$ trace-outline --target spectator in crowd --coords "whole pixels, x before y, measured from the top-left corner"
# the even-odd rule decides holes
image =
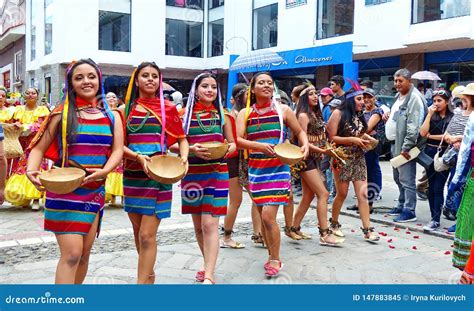
[[[338,99],[342,102],[345,100],[345,93],[343,89],[345,83],[344,78],[340,75],[335,75],[330,78],[329,82],[329,86],[333,92],[335,97],[333,98]]]
[[[472,111],[474,110],[474,83],[471,83],[458,94],[461,98],[463,105],[466,109],[459,113],[455,113],[446,130],[447,133],[445,139],[453,148],[459,154],[460,147],[465,133],[465,129],[469,121],[469,118],[473,115]],[[460,155],[456,157],[457,161],[453,165],[451,172],[453,177],[449,182],[448,190],[444,207],[443,213],[448,220],[455,220],[456,216],[461,200],[461,194],[463,193],[466,182],[465,174],[459,174],[459,178],[455,180],[457,163],[459,160]],[[456,224],[448,228],[448,232],[455,232],[456,228]]]
[[[433,92],[433,105],[428,109],[428,113],[420,130],[420,135],[427,138],[427,143],[425,151],[428,156],[434,158],[441,146],[443,154],[448,146],[443,140],[443,135],[453,115],[450,105],[450,94],[445,90],[437,90]],[[431,220],[423,229],[427,231],[432,231],[437,230],[440,226],[441,209],[444,201],[444,187],[448,177],[449,171],[436,172],[432,163],[427,170],[428,182],[428,199],[431,212]]]
[[[360,84],[361,88],[364,90],[366,90],[368,88],[373,89],[374,87],[374,85],[372,81],[370,80],[363,80]]]
[[[428,83],[425,91],[424,96],[426,100],[428,107],[432,105],[433,101],[432,100],[433,94],[432,85],[429,83]]]
[[[420,92],[413,85],[411,81],[411,74],[409,70],[403,68],[396,71],[394,75],[394,84],[398,92],[395,98],[395,102],[392,107],[386,126],[386,136],[388,140],[392,142],[392,156],[402,155],[408,162],[393,170],[393,177],[399,189],[398,205],[390,211],[388,215],[397,216],[393,221],[400,222],[405,222],[416,221],[416,215],[415,211],[416,207],[416,161],[412,161],[409,151],[416,146],[422,151],[426,140],[419,137],[419,131],[427,112],[426,100]]]

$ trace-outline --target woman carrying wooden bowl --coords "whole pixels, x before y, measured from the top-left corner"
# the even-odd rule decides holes
[[[158,66],[153,62],[143,62],[136,69],[131,76],[125,100],[127,106],[123,109],[126,128],[126,141],[124,149],[124,156],[125,160],[123,177],[124,193],[124,208],[128,215],[133,227],[136,248],[138,253],[138,275],[137,284],[153,284],[155,280],[154,269],[157,251],[156,236],[161,220],[171,216],[172,191],[172,185],[160,183],[150,178],[147,165],[151,156],[165,154],[168,147],[178,142],[182,165],[187,166],[188,150],[188,145],[176,107],[163,98],[162,74]]]
[[[370,145],[370,141],[360,137],[367,131],[367,124],[363,115],[363,91],[356,82],[350,81],[354,88],[347,93],[343,106],[333,112],[329,120],[327,125],[329,137],[347,156],[344,164],[337,160],[333,160],[333,170],[336,189],[336,196],[333,203],[332,210],[332,215],[330,228],[337,237],[345,237],[340,228],[339,217],[340,211],[348,193],[349,183],[352,182],[356,193],[362,226],[361,228],[365,240],[369,242],[377,242],[380,238],[370,223],[369,207],[367,193],[367,171],[364,151]]]
[[[287,125],[299,141],[304,158],[308,155],[308,142],[306,134],[301,128],[295,115],[288,106],[278,105],[273,99],[274,82],[269,73],[261,72],[255,74],[250,83],[247,107],[239,112],[237,120],[238,146],[249,151],[249,187],[253,200],[257,206],[262,220],[264,237],[268,247],[269,257],[264,265],[265,275],[270,277],[278,275],[283,265],[280,259],[280,231],[276,219],[279,205],[288,205],[291,178],[289,166],[281,162],[275,155],[273,147],[277,144],[283,143]]]
[[[320,237],[319,242],[322,245],[336,246],[342,244],[344,239],[334,235],[328,226],[328,221],[327,217],[329,192],[326,189],[321,169],[322,156],[330,154],[325,148],[327,143],[326,128],[322,115],[316,90],[314,86],[310,85],[305,88],[300,94],[296,114],[299,124],[308,136],[310,153],[304,162],[303,168],[301,172],[303,193],[302,198],[294,217],[292,229],[295,233],[301,236],[306,235],[301,230],[301,223],[313,199],[317,196],[317,213]]]
[[[196,273],[196,281],[206,284],[214,284],[214,274],[219,248],[219,235],[218,230],[219,216],[225,216],[227,211],[227,202],[229,183],[228,167],[224,158],[216,159],[211,159],[209,150],[202,144],[209,143],[223,143],[225,139],[229,145],[226,154],[231,154],[236,150],[231,123],[226,121],[219,89],[216,78],[208,73],[202,73],[195,78],[189,95],[183,122],[185,132],[190,143],[189,171],[181,183],[182,193],[182,214],[192,214],[196,238],[204,260],[204,266]]]
[[[104,100],[105,96],[102,87],[102,75],[98,66],[91,59],[71,63],[66,70],[66,91],[64,103],[56,108],[43,124],[28,149],[29,153],[27,171],[28,179],[40,190],[44,190],[38,175],[41,161],[44,157],[53,160],[56,166],[68,166],[71,160],[86,169],[89,175],[85,177],[80,187],[69,194],[56,194],[46,190],[45,217],[44,226],[45,230],[53,232],[56,236],[61,255],[57,268],[55,282],[59,284],[82,284],[87,272],[90,253],[95,237],[99,234],[104,205],[105,191],[104,182],[106,175],[119,164],[123,155],[123,129],[120,116],[117,112],[112,113]]]

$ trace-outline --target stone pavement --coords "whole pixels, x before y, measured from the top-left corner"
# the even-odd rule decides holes
[[[262,266],[267,257],[265,249],[251,245],[250,237],[252,230],[248,195],[245,195],[236,224],[236,240],[246,243],[248,248],[242,250],[222,249],[219,256],[216,278],[217,283],[246,283],[257,284],[275,283],[279,284],[296,283],[454,283],[461,274],[451,266],[452,237],[440,231],[434,234],[422,233],[422,226],[429,221],[430,214],[427,201],[419,201],[417,208],[418,222],[394,226],[391,218],[380,211],[371,216],[377,230],[385,235],[378,245],[371,245],[364,241],[359,229],[360,221],[355,213],[344,210],[340,220],[347,237],[346,242],[342,248],[323,247],[315,240],[295,242],[282,235],[282,259],[286,266],[279,277],[271,280],[264,278]],[[43,212],[35,212],[5,205],[0,210],[0,257],[4,258],[5,263],[0,265],[0,283],[53,283],[58,254],[57,246],[53,234],[42,231]],[[119,207],[106,207],[101,234],[93,248],[87,283],[135,283],[137,258],[134,248],[131,226],[126,214]],[[175,187],[172,218],[163,221],[158,234],[159,249],[156,267],[157,283],[193,283],[194,274],[201,264],[198,248],[195,242],[190,216],[180,214],[179,188]],[[398,189],[394,183],[388,162],[382,162],[384,187],[381,200],[375,204],[379,211],[390,208],[395,204],[394,199],[398,194]],[[317,237],[315,210],[310,209],[303,224],[304,229]],[[448,227],[453,223],[442,218],[442,227]],[[352,204],[353,200],[350,193],[345,206]],[[280,207],[279,221],[283,226],[283,215]]]

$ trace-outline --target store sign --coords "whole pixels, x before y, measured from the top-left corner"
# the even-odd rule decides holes
[[[262,71],[279,70],[300,68],[309,67],[326,66],[330,65],[348,63],[352,62],[352,51],[353,45],[351,41],[342,43],[296,50],[277,52],[284,60],[283,62],[270,63],[266,65],[240,70],[242,72],[251,72]]]
[[[296,7],[307,4],[307,0],[286,0],[286,9],[288,9]]]

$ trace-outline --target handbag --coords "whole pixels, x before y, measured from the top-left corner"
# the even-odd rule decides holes
[[[19,138],[22,132],[22,129],[15,126],[11,124],[3,124],[4,134],[5,138],[3,142],[4,144],[4,149],[5,157],[8,159],[17,158],[23,155],[23,149],[20,143]]]
[[[433,162],[435,171],[437,172],[441,172],[449,169],[451,167],[450,166],[445,164],[442,158],[442,156],[441,154],[443,150],[442,147],[442,143],[443,143],[446,132],[443,135],[437,150],[437,152],[434,157]]]

